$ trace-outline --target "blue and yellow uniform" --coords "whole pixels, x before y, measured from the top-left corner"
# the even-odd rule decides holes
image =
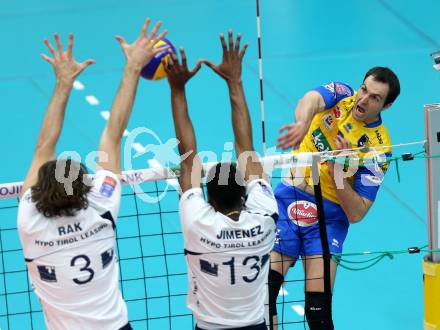
[[[325,102],[325,110],[315,115],[308,131],[299,147],[295,152],[323,152],[335,150],[334,138],[339,135],[351,142],[353,148],[359,148],[355,153],[359,161],[359,166],[354,174],[347,179],[356,193],[370,201],[374,201],[381,182],[388,165],[387,160],[391,155],[392,150],[389,135],[380,118],[373,123],[365,124],[353,118],[352,109],[355,103],[356,93],[349,85],[339,82],[330,83],[313,89],[321,94]],[[322,253],[317,216],[317,210],[314,196],[285,182],[281,182],[275,190],[275,196],[277,200],[279,209],[279,218],[277,226],[277,235],[274,250],[286,255],[296,258],[300,255],[317,255]],[[340,253],[348,230],[349,222],[337,198],[334,183],[329,173],[327,163],[323,161],[320,165],[320,179],[328,239],[331,253]],[[310,168],[306,168],[303,174],[307,185],[311,186],[310,173]]]

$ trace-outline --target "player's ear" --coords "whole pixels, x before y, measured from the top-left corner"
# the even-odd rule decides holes
[[[215,210],[219,209],[217,207],[217,205],[215,201],[208,192],[207,196],[208,202]]]
[[[391,105],[394,103],[392,102],[390,103],[389,103],[385,105],[384,106],[381,111],[384,111],[391,107]]]

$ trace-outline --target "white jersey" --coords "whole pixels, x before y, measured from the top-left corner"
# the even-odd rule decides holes
[[[183,194],[180,201],[180,215],[188,268],[188,276],[189,284],[187,304],[193,312],[200,326],[208,329],[217,325],[225,327],[242,327],[261,323],[264,319],[264,304],[267,292],[266,286],[270,264],[270,253],[274,243],[276,226],[275,221],[278,213],[277,204],[271,187],[265,180],[257,179],[248,184],[246,202],[237,222],[217,211],[205,201],[202,188],[192,188]]]
[[[47,327],[51,330],[60,329],[72,329],[91,330],[102,329],[117,330],[128,323],[127,309],[119,289],[119,271],[116,257],[115,238],[115,222],[117,218],[121,196],[121,185],[117,176],[112,172],[101,170],[96,173],[92,189],[88,194],[89,208],[79,211],[74,217],[59,217],[47,218],[39,213],[31,199],[31,189],[25,192],[19,204],[17,225],[30,278],[34,289],[41,302]]]

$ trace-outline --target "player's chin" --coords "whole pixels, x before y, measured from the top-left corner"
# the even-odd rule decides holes
[[[364,115],[366,114],[361,112],[356,108],[354,112],[353,113],[353,117],[358,121],[362,121],[364,120],[366,116]]]

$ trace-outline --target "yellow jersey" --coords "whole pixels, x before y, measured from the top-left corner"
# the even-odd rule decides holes
[[[387,130],[383,124],[380,117],[376,122],[365,124],[353,118],[352,111],[356,97],[356,93],[349,85],[339,82],[330,83],[313,89],[323,96],[325,103],[325,110],[315,115],[307,133],[296,152],[327,152],[335,149],[334,139],[338,134],[351,142],[353,148],[360,148],[354,151],[359,161],[359,166],[354,168],[355,172],[348,179],[354,190],[362,197],[374,201],[381,182],[388,165],[388,161],[392,153],[391,141]],[[329,173],[327,163],[323,161],[320,165],[320,181],[323,198],[339,204],[336,194],[336,188]],[[311,185],[310,173],[312,169],[308,168],[304,173],[307,183]]]

